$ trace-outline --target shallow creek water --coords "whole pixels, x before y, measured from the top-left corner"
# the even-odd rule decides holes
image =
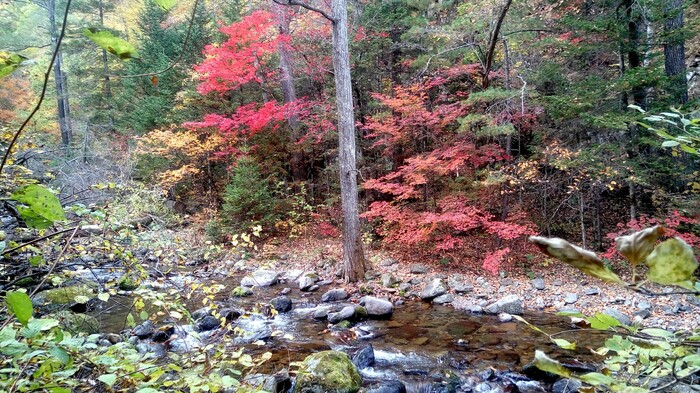
[[[339,330],[331,329],[327,322],[314,320],[311,315],[321,306],[334,312],[349,303],[320,303],[321,294],[332,287],[326,286],[313,293],[303,293],[293,288],[288,295],[293,301],[293,310],[269,318],[259,314],[247,315],[234,322],[241,330],[254,332],[264,329],[271,331],[273,337],[266,340],[264,345],[247,344],[248,353],[255,355],[269,350],[274,355],[257,372],[272,373],[288,367],[291,362],[303,360],[308,354],[327,349],[341,350],[351,354],[369,344],[374,348],[376,362],[373,367],[361,370],[365,384],[375,381],[400,380],[413,392],[421,389],[416,387],[432,375],[450,370],[462,375],[490,369],[519,371],[533,359],[535,349],[540,349],[559,359],[592,360],[589,348],[598,348],[604,337],[572,333],[559,336],[579,343],[577,351],[564,351],[551,344],[545,336],[516,321],[501,323],[495,316],[466,314],[456,311],[451,307],[434,305],[419,301],[408,301],[395,307],[391,318],[384,320],[368,320],[357,323],[351,329]],[[123,297],[114,299],[122,304],[113,303],[99,314],[105,332],[122,330],[131,299]],[[248,311],[257,304],[266,303],[278,294],[282,287],[278,285],[270,288],[256,288],[253,297],[220,300]],[[532,323],[550,333],[570,330],[571,326],[567,317],[538,313],[523,316]],[[197,309],[201,302],[195,298],[191,304],[191,311]]]

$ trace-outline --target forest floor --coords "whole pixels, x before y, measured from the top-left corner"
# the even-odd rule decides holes
[[[654,291],[656,295],[643,294],[587,276],[574,268],[559,262],[534,262],[527,266],[511,266],[506,274],[495,276],[479,268],[479,264],[471,262],[442,264],[438,262],[401,259],[390,252],[379,248],[368,247],[364,252],[372,267],[366,280],[353,284],[345,284],[339,277],[339,271],[342,264],[342,245],[339,239],[319,239],[307,237],[293,240],[271,240],[264,245],[253,262],[282,272],[294,269],[317,272],[321,279],[332,280],[336,286],[343,286],[350,292],[389,298],[394,302],[420,301],[419,295],[425,284],[434,278],[441,278],[446,284],[453,279],[472,286],[474,290],[457,293],[452,288],[448,291],[455,297],[451,304],[457,309],[463,311],[486,306],[507,295],[518,295],[522,301],[526,313],[539,312],[578,311],[586,315],[593,315],[597,312],[611,313],[619,319],[639,320],[642,325],[678,330],[690,330],[700,325],[700,300],[692,295],[668,293],[670,289],[646,283],[645,288]],[[381,277],[386,274],[392,275],[401,283],[411,283],[410,289],[399,290],[396,285],[384,286]],[[621,277],[629,279],[629,273],[623,269]],[[425,272],[415,273],[416,268]]]

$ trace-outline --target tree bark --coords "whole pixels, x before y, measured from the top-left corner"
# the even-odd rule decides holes
[[[68,95],[67,80],[67,76],[62,69],[62,55],[60,51],[57,54],[53,69],[55,82],[57,101],[57,108],[60,131],[61,131],[61,142],[62,146],[67,147],[70,143],[72,139],[72,127],[70,117],[70,109]],[[56,50],[56,46],[58,41],[58,28],[56,24],[55,4],[55,0],[48,0],[47,4],[47,8],[49,19],[49,26],[51,37],[51,45],[53,50]]]
[[[341,200],[343,215],[343,252],[344,274],[346,282],[354,282],[364,278],[366,263],[363,251],[360,228],[356,161],[356,140],[348,39],[348,29],[347,0],[332,0],[331,5],[332,14],[334,19],[332,33],[333,59],[336,93],[336,102],[338,115],[339,157]]]
[[[488,49],[485,58],[483,69],[483,73],[482,86],[484,89],[488,88],[490,83],[489,74],[491,70],[495,51],[502,24],[506,16],[512,1],[513,0],[506,0],[506,1],[491,33]]]
[[[670,79],[670,86],[669,90],[675,104],[685,104],[688,100],[688,89],[686,76],[685,55],[685,41],[681,31],[684,26],[684,0],[667,0],[665,7],[667,18],[665,22],[665,28],[666,38],[664,46],[665,68],[665,73]]]
[[[284,103],[290,103],[296,100],[296,92],[293,77],[293,71],[291,57],[288,46],[285,42],[280,41],[278,45],[278,51],[280,58],[280,77]],[[306,172],[303,164],[304,162],[303,151],[295,143],[301,138],[300,128],[297,114],[292,114],[287,121],[291,131],[290,135],[292,142],[291,162],[290,164],[292,177],[296,180],[306,180]],[[287,36],[290,34],[290,22],[285,9],[279,5],[273,6],[280,34]]]

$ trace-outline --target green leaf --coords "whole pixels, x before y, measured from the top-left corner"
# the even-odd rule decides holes
[[[664,147],[675,147],[680,145],[680,143],[674,140],[667,140],[663,142],[661,146]]]
[[[117,375],[113,374],[104,374],[96,378],[100,381],[104,383],[109,387],[111,388],[115,382],[117,378]]]
[[[110,53],[117,56],[121,59],[137,58],[138,56],[136,49],[133,45],[126,41],[115,36],[110,31],[102,31],[92,28],[87,28],[82,31],[85,36]]]
[[[643,329],[639,332],[649,335],[653,337],[666,338],[670,338],[675,337],[673,333],[663,329],[655,328],[646,328],[648,329]]]
[[[66,219],[64,211],[58,198],[46,188],[37,184],[32,184],[17,189],[9,198],[16,201],[23,205],[18,206],[18,210],[22,218],[29,227],[39,229],[44,229],[51,225],[54,221]]]
[[[160,7],[165,11],[167,11],[174,7],[177,2],[176,0],[153,0],[154,3]]]
[[[677,284],[689,280],[698,266],[697,262],[692,249],[687,243],[680,238],[676,237],[665,241],[659,244],[647,258],[646,262],[649,267],[647,277],[650,281],[661,284]]]
[[[4,51],[0,51],[0,78],[4,77],[12,73],[16,69],[20,66],[23,61],[27,60],[27,58],[18,54],[8,52]]]
[[[42,255],[36,255],[29,258],[29,263],[33,266],[38,266],[46,264]]]
[[[534,363],[535,367],[543,371],[549,372],[558,375],[562,377],[571,377],[571,372],[560,363],[557,361],[548,357],[545,353],[537,349],[535,353]]]
[[[17,291],[12,291],[7,293],[5,300],[9,311],[16,316],[19,322],[26,327],[30,318],[32,317],[33,309],[32,303],[29,297],[26,293]]]
[[[598,258],[596,254],[590,251],[571,244],[565,240],[558,238],[547,238],[535,236],[530,236],[529,241],[535,244],[544,253],[576,268],[587,274],[601,279],[605,281],[621,284],[626,284],[613,272],[604,266],[603,261]]]
[[[611,377],[600,373],[593,372],[591,373],[583,374],[578,378],[584,382],[594,386],[603,385],[608,385],[612,384],[615,380]]]
[[[593,329],[600,330],[606,330],[612,327],[616,327],[622,324],[615,318],[609,315],[600,313],[596,313],[593,317],[588,318],[588,321]]]
[[[53,357],[57,359],[63,364],[67,364],[69,363],[71,358],[67,351],[60,347],[53,347],[49,352]]]
[[[552,343],[553,342],[558,346],[563,349],[572,350],[576,349],[576,343],[574,342],[570,342],[564,339],[552,339]]]

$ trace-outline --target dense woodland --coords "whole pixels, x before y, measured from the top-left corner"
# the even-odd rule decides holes
[[[25,118],[40,93],[41,79],[62,28],[66,29],[41,110],[30,123],[12,154],[17,163],[35,162],[58,190],[66,202],[81,200],[80,193],[92,183],[136,181],[163,189],[178,213],[204,214],[209,234],[219,241],[260,224],[266,236],[288,236],[301,226],[317,226],[315,233],[338,236],[344,216],[358,215],[341,205],[341,172],[358,184],[360,222],[348,230],[397,250],[498,272],[499,264],[517,259],[526,236],[535,233],[577,239],[582,246],[602,251],[627,222],[660,222],[693,233],[696,214],[697,171],[695,156],[679,148],[662,148],[663,138],[637,122],[645,116],[634,107],[655,113],[678,109],[683,116],[692,112],[696,89],[696,4],[679,1],[476,2],[364,1],[347,4],[351,94],[337,89],[339,72],[334,63],[339,46],[333,13],[325,4],[249,3],[138,1],[75,1],[71,3],[65,27],[62,23],[68,3],[61,1],[13,1],[2,5],[0,17],[8,26],[0,36],[2,50],[24,56],[22,66],[2,81],[2,129],[7,141]],[[343,150],[350,143],[357,145],[354,153]],[[338,171],[344,160],[354,165]],[[94,37],[106,32],[107,42]]]
[[[232,249],[246,257],[266,243],[308,238],[331,239],[342,251],[345,282],[361,281],[373,266],[365,251],[382,250],[405,262],[420,261],[441,269],[491,275],[542,262],[528,242],[528,236],[561,237],[601,254],[607,266],[621,263],[612,239],[657,224],[694,247],[700,247],[698,214],[700,121],[697,114],[700,91],[700,15],[697,1],[670,0],[474,1],[438,0],[269,0],[265,1],[159,0],[9,0],[0,3],[0,151],[6,156],[0,165],[3,192],[0,285],[8,308],[27,329],[16,335],[27,354],[37,333],[44,338],[53,357],[30,378],[19,378],[29,366],[5,358],[0,385],[9,391],[47,389],[43,382],[75,388],[72,375],[53,372],[79,359],[81,344],[57,344],[54,320],[28,318],[22,283],[33,296],[40,288],[71,281],[71,274],[53,275],[55,267],[120,260],[128,272],[117,286],[123,291],[154,273],[143,266],[162,261],[210,261]],[[116,365],[94,367],[105,387],[131,391],[183,366],[214,381],[209,358],[152,367],[159,376],[132,371],[133,349]],[[151,319],[143,303],[166,305],[163,294],[153,293],[135,301],[129,322]],[[250,356],[218,350],[219,368],[256,365]],[[203,379],[187,380],[186,373],[161,385],[188,391],[205,391]],[[7,319],[0,329],[0,348],[16,338]],[[176,320],[190,313],[177,301],[166,313]],[[215,289],[197,285],[191,289],[212,299]],[[99,299],[105,301],[117,291],[103,286]],[[237,386],[233,377],[210,386]],[[653,229],[651,244],[664,231]]]

